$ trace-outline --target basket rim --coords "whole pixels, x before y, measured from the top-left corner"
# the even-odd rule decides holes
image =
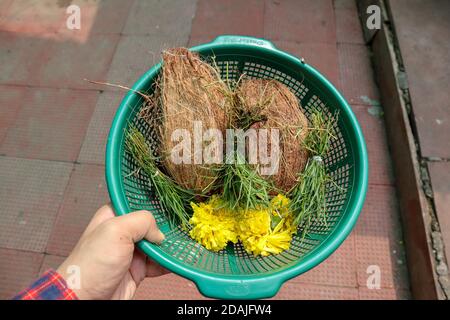
[[[361,211],[366,195],[368,183],[368,158],[366,145],[361,129],[355,116],[348,103],[333,85],[321,74],[314,68],[298,58],[278,49],[271,43],[264,39],[242,36],[225,35],[217,37],[214,41],[190,48],[194,51],[206,51],[225,47],[235,49],[247,49],[251,48],[261,53],[274,55],[285,63],[301,69],[303,73],[308,73],[320,83],[326,94],[332,96],[340,110],[340,115],[346,122],[353,145],[352,151],[355,162],[355,178],[352,187],[353,191],[352,198],[345,209],[346,213],[333,230],[314,251],[306,254],[299,263],[276,271],[262,274],[240,275],[233,275],[217,274],[206,271],[200,271],[196,268],[179,263],[177,259],[171,257],[157,246],[145,240],[140,241],[137,246],[152,259],[167,269],[190,280],[194,281],[201,293],[206,296],[216,298],[266,298],[274,296],[284,282],[309,270],[318,265],[334,252],[347,237],[353,228]],[[122,101],[113,120],[107,142],[105,161],[105,171],[107,186],[111,201],[117,215],[122,215],[130,212],[124,190],[120,168],[122,159],[119,155],[124,142],[124,125],[127,121],[130,112],[129,103],[134,98],[135,92],[129,91]],[[160,62],[147,71],[133,86],[132,90],[138,90],[157,74],[161,66]]]

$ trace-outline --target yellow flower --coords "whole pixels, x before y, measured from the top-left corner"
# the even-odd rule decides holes
[[[256,256],[266,256],[270,254],[277,254],[289,248],[292,236],[297,231],[293,221],[293,217],[288,207],[290,200],[283,195],[280,194],[273,198],[269,208],[261,208],[246,210],[231,211],[226,209],[221,199],[216,196],[212,196],[208,202],[199,204],[191,203],[194,212],[190,222],[193,228],[190,232],[192,238],[210,250],[214,251],[218,251],[225,248],[228,242],[236,243],[241,241],[246,251]],[[276,225],[272,229],[272,220],[276,221]]]
[[[223,209],[220,209],[221,203],[219,199],[213,196],[207,203],[198,203],[200,204],[191,203],[191,207],[193,208],[193,215],[189,222],[193,227],[189,232],[191,237],[195,240],[200,243],[208,249],[214,251],[218,251],[224,249],[229,241],[235,243],[238,241],[237,234],[235,231],[235,219],[229,212]]]

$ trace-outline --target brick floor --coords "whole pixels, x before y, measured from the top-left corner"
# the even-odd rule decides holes
[[[0,247],[40,252],[44,252],[53,224],[72,170],[73,164],[53,161],[31,160],[6,157],[0,157],[0,201],[2,205],[0,209]]]
[[[19,10],[26,2],[18,0],[0,1],[0,166],[0,298],[10,297],[48,268],[56,268],[69,253],[96,209],[108,200],[104,179],[104,152],[111,121],[125,92],[84,82],[84,78],[107,81],[131,86],[135,80],[159,59],[158,52],[167,47],[193,45],[210,41],[220,34],[240,34],[265,37],[283,50],[304,58],[334,83],[350,102],[363,130],[369,150],[370,174],[367,201],[356,228],[340,248],[319,266],[285,284],[274,299],[405,299],[409,296],[393,178],[382,118],[368,50],[362,41],[354,3],[348,0],[295,1],[291,0],[210,1],[196,0],[171,2],[154,0],[114,1],[91,1],[73,0],[84,12],[84,27],[78,31],[69,31],[64,26],[65,2],[45,0],[51,4],[46,12],[40,3],[32,10]],[[138,289],[135,299],[203,299],[193,283],[174,274],[145,280]],[[366,289],[367,268],[371,263],[381,267],[381,290]],[[46,16],[43,23],[38,24],[26,18]]]
[[[0,86],[0,104],[3,108],[0,108],[0,144],[5,137],[8,130],[12,125],[15,121],[22,105],[23,104],[23,100],[28,93],[27,88],[21,87],[4,86]]]
[[[29,88],[22,100],[20,110],[9,128],[0,148],[0,153],[8,156],[67,161],[76,161],[97,99],[98,93],[94,91],[86,91],[46,88]]]
[[[67,256],[71,251],[75,245],[97,209],[109,201],[106,185],[104,178],[104,166],[94,165],[80,164],[82,165],[75,165],[72,175],[65,193],[64,198],[54,225],[48,244],[46,252],[52,254]]]
[[[354,104],[363,104],[368,105],[379,104],[379,94],[374,79],[374,74],[370,62],[369,52],[366,46],[358,44],[338,43],[338,52],[340,71],[340,82],[342,86],[343,94],[349,103]]]
[[[56,270],[63,262],[66,258],[65,256],[61,256],[48,254],[45,254],[43,258],[42,264],[39,271],[39,274],[43,274],[45,272],[50,269]]]
[[[116,92],[106,91],[99,94],[99,98],[95,107],[94,113],[90,121],[87,131],[78,159],[79,162],[83,163],[104,164],[107,139],[112,122],[117,109],[126,93],[120,92]]]
[[[358,284],[362,287],[366,286],[368,275],[368,267],[374,265],[379,267],[381,272],[381,288],[407,288],[408,284],[406,277],[406,261],[404,256],[401,235],[399,232],[401,230],[395,193],[395,188],[391,186],[375,185],[369,185],[366,201],[362,212],[355,229],[355,243],[358,278]]]
[[[39,275],[39,271],[43,260],[43,254],[39,253],[15,250],[0,248],[0,299],[10,299],[26,287]]]
[[[307,0],[289,0],[281,1],[265,0],[264,17],[264,37],[273,40],[281,40],[303,42],[322,42],[335,44],[336,40],[336,33],[335,20],[332,1],[326,0],[309,1]]]
[[[199,0],[197,6],[196,14],[192,24],[191,38],[195,38],[203,36],[208,36],[212,38],[222,34],[236,34],[260,37],[264,36],[264,1],[260,0],[252,0],[244,1],[234,0],[225,2],[218,0]]]
[[[383,115],[379,113],[382,109],[376,106],[352,105],[352,108],[361,126],[365,139],[368,151],[369,161],[369,184],[380,184],[393,185],[394,181],[393,169],[388,148]]]

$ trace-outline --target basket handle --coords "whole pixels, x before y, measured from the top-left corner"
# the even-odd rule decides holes
[[[247,46],[254,46],[268,48],[266,49],[278,50],[275,45],[271,42],[265,39],[247,36],[231,35],[222,35],[217,37],[210,43],[219,44],[233,44]]]
[[[283,281],[280,279],[261,279],[245,280],[245,281],[234,279],[221,279],[206,277],[204,276],[195,280],[195,282],[199,290],[204,296],[223,299],[254,299],[269,298],[275,296],[279,290]]]

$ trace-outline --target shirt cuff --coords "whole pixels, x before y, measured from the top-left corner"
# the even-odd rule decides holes
[[[21,292],[12,299],[16,300],[78,300],[78,298],[74,292],[69,288],[66,282],[62,276],[54,270],[50,269],[43,274],[42,277],[37,280],[29,287]]]

